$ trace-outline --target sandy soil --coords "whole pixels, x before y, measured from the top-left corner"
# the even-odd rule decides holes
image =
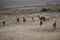
[[[37,15],[39,14],[33,14],[26,16],[27,15],[17,16],[20,18],[20,22],[18,24],[15,19],[18,17],[14,17],[17,15],[11,15],[9,16],[5,15],[5,17],[8,17],[8,21],[6,18],[7,22],[5,26],[3,26],[0,22],[0,40],[60,40],[60,19],[59,14],[60,16],[59,12],[57,15],[56,13],[50,14],[52,15],[45,13],[47,14],[40,14],[38,15],[42,15],[50,18],[50,20],[45,22],[44,21],[42,26],[39,25],[39,20],[36,16]],[[57,27],[55,31],[53,29],[52,25],[54,21],[55,19],[57,22]],[[22,22],[22,18],[20,17],[22,17],[25,16],[27,20],[27,22],[25,23]],[[35,16],[35,17],[35,21],[32,21],[31,16]],[[3,16],[4,16],[4,15],[3,14]],[[54,15],[54,16],[53,17],[53,15]],[[1,22],[2,22],[2,21],[1,20]],[[8,26],[8,24],[9,24],[9,25]]]

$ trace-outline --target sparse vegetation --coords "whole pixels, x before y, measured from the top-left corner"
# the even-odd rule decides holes
[[[16,7],[16,8],[10,8],[5,10],[0,10],[0,40],[60,40],[60,13],[59,12],[60,12],[60,9],[59,9],[60,7],[58,8],[58,6],[55,6],[55,5],[49,5],[49,6],[48,5],[41,5],[41,6],[29,6],[27,7],[25,6],[25,7]],[[52,29],[53,25],[52,24],[54,23],[54,21],[56,21],[56,28],[55,31],[53,31],[53,28]],[[55,10],[58,9],[57,11]],[[49,13],[48,11],[50,11]],[[57,11],[59,11],[58,13]],[[42,20],[42,22],[40,22]],[[39,23],[41,24],[39,25]],[[41,10],[42,10],[42,13]],[[52,10],[54,10],[52,11]],[[2,24],[4,24],[2,25]],[[43,12],[44,11],[44,12]],[[40,19],[40,20],[39,19]],[[42,23],[43,22],[43,23]],[[4,26],[3,26],[4,25]]]
[[[25,14],[26,13],[29,14],[31,12],[31,13],[40,13],[42,11],[42,12],[45,11],[45,12],[52,11],[53,10],[53,12],[55,12],[58,11],[59,12],[60,10],[59,10],[60,9],[60,5],[57,5],[57,4],[56,5],[55,4],[50,4],[50,5],[40,5],[41,6],[37,5],[37,6],[25,6],[25,7],[5,8],[5,9],[2,9],[0,10],[0,14],[2,14],[2,13],[5,14],[5,13],[10,13],[10,14]],[[57,6],[56,5],[57,5]],[[58,10],[57,10],[58,9]]]

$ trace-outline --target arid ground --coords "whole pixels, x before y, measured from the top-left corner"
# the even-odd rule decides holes
[[[60,40],[60,13],[58,12],[43,12],[41,13],[29,14],[15,15],[0,15],[0,40]],[[49,18],[49,20],[44,22],[43,23],[40,27],[39,21],[40,23],[40,21],[37,16],[37,15],[42,16],[46,16],[44,17]],[[56,26],[56,30],[53,30],[53,24],[55,20],[57,25]],[[25,23],[22,21],[22,17],[25,17],[27,21]],[[6,23],[4,26],[2,23],[3,20],[7,21],[6,22]],[[21,20],[18,22],[16,22],[16,18],[19,18]],[[34,17],[34,21],[33,22],[32,17]]]

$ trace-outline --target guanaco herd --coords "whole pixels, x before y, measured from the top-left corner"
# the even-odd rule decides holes
[[[44,24],[42,23],[48,20],[49,19],[45,19],[47,18],[42,16],[41,17],[38,15],[36,16],[39,18],[40,22],[40,26]],[[56,21],[55,21],[52,26],[53,26],[53,30],[57,29],[56,28]],[[22,21],[25,23],[26,22],[26,18],[24,16]],[[6,21],[1,22],[3,23],[4,26],[6,23]],[[19,22],[19,18],[17,18],[16,21]],[[34,21],[34,17],[31,17],[33,21]]]

